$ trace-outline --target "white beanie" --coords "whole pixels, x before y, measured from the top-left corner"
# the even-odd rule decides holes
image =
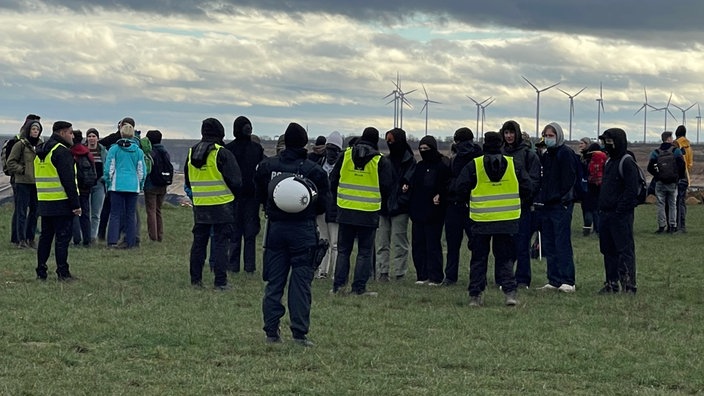
[[[331,144],[339,148],[340,149],[342,149],[343,141],[343,139],[339,131],[333,131],[327,138],[327,144]]]

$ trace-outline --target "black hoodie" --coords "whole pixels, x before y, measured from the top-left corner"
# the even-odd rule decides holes
[[[74,167],[74,158],[69,148],[72,142],[67,142],[57,134],[52,134],[48,140],[36,148],[36,155],[42,162],[56,145],[60,145],[53,153],[51,159],[52,163],[57,170],[61,184],[69,199],[55,201],[38,201],[38,214],[41,216],[73,216],[73,210],[80,208],[80,204],[75,172]]]
[[[606,212],[627,213],[632,213],[636,205],[636,200],[640,176],[637,163],[627,158],[623,161],[623,177],[621,177],[619,170],[619,164],[624,155],[627,153],[627,139],[625,131],[617,128],[612,128],[605,131],[601,138],[610,138],[614,140],[614,147],[609,149],[609,158],[605,163],[598,205],[599,209]]]
[[[447,206],[447,191],[450,178],[450,170],[448,165],[442,160],[443,156],[438,152],[436,140],[431,136],[425,136],[420,140],[419,145],[427,145],[430,149],[421,152],[422,160],[417,163],[410,184],[410,217],[413,222],[436,223],[441,223],[445,221],[445,210]],[[440,202],[437,206],[433,200],[437,194],[440,198]]]
[[[233,124],[234,140],[224,147],[231,152],[235,157],[239,166],[242,176],[242,183],[241,196],[248,197],[254,197],[255,193],[254,178],[256,167],[265,157],[263,147],[258,143],[251,140],[251,123],[244,115],[236,118]]]
[[[408,213],[409,209],[409,192],[404,192],[402,188],[404,184],[409,184],[416,166],[416,161],[412,149],[408,143],[405,131],[399,128],[394,128],[386,133],[387,135],[392,134],[394,141],[393,145],[387,143],[390,153],[388,157],[391,168],[392,182],[388,197],[382,200],[382,208],[380,212],[381,216],[394,216],[400,214]]]
[[[377,228],[379,220],[379,212],[367,212],[342,208],[338,207],[338,213],[337,222],[340,223],[361,226]],[[363,139],[359,139],[356,144],[346,150],[352,150],[352,160],[356,167],[363,167],[371,160],[375,157],[380,154],[375,142],[369,142]],[[392,171],[388,158],[382,157],[378,165],[378,172],[380,191],[382,198],[382,202],[388,198],[392,185]],[[344,154],[339,158],[330,175],[330,186],[332,194],[332,199],[336,200],[336,196],[340,178],[340,172],[344,158]]]
[[[191,153],[185,162],[184,170],[185,184],[189,189],[191,188],[188,170],[189,166],[189,162],[196,168],[201,168],[207,161],[208,156],[216,149],[215,144],[222,145],[222,136],[224,136],[224,130],[221,136],[219,130],[215,133],[211,133],[211,129],[218,129],[222,128],[221,123],[211,123],[207,120],[203,123],[201,132],[202,136],[201,141],[191,148]],[[218,171],[222,174],[225,183],[235,196],[235,201],[241,192],[242,180],[240,169],[233,154],[227,150],[221,149],[217,152],[216,164]],[[205,206],[194,206],[194,217],[195,223],[204,224],[214,224],[231,223],[235,221],[234,210],[234,204],[228,202],[228,204]]]

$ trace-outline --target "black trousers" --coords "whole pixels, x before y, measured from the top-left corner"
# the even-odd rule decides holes
[[[495,265],[496,283],[500,285],[504,293],[509,293],[516,290],[516,283],[513,271],[513,263],[515,259],[515,244],[513,235],[505,234],[495,234],[491,235],[473,234],[471,242],[470,278],[468,290],[470,296],[478,296],[485,290],[487,283],[487,279],[488,257],[491,249],[495,258]]]
[[[457,202],[459,203],[449,203],[446,210],[445,225],[445,235],[447,247],[447,251],[445,269],[445,279],[452,282],[457,282],[458,278],[460,253],[462,246],[463,234],[466,234],[468,242],[471,240],[471,222],[469,218],[469,211],[467,203]]]
[[[68,261],[68,250],[72,235],[72,227],[74,216],[69,214],[65,216],[41,216],[41,232],[37,248],[37,264],[36,273],[38,278],[46,279],[48,270],[47,263],[50,256],[52,243],[55,239],[54,247],[54,251],[57,268],[56,273],[59,278],[66,278],[71,277]]]
[[[213,231],[212,242],[214,245],[211,251],[215,256],[214,266],[213,270],[214,274],[214,286],[223,286],[227,285],[227,279],[226,266],[227,258],[226,243],[229,235],[230,227],[230,223],[214,224],[204,224],[196,223],[193,227],[193,241],[190,254],[190,276],[192,284],[200,284],[202,281],[202,274],[205,261],[207,254],[208,242],[211,237],[211,227]]]
[[[314,273],[314,264],[313,255],[317,240],[317,232],[315,219],[298,221],[272,221],[268,224],[266,247],[264,254],[263,274],[263,280],[267,282],[262,305],[264,325],[263,329],[268,336],[274,336],[278,334],[279,324],[286,311],[282,301],[284,290],[288,280],[288,294],[287,298],[292,336],[299,339],[304,338],[309,331],[310,321],[310,312],[312,300],[311,285]]]
[[[412,221],[412,256],[417,275],[417,280],[422,281],[427,280],[434,283],[441,283],[443,280],[443,264],[442,245],[441,240],[443,225],[443,221],[433,222],[420,222]]]
[[[333,290],[337,291],[347,283],[349,275],[351,263],[350,261],[355,239],[357,240],[358,249],[355,266],[353,281],[351,287],[353,293],[362,294],[366,291],[366,285],[372,273],[372,268],[374,256],[373,252],[376,232],[376,228],[372,227],[354,225],[341,223],[339,226],[338,237],[338,253],[333,284]]]
[[[630,213],[602,212],[600,214],[600,231],[599,236],[600,250],[604,257],[604,265],[607,283],[614,284],[620,282],[623,290],[628,291],[630,290],[635,291],[637,286],[636,281],[636,264],[635,249],[633,233],[634,214],[632,210]]]
[[[235,272],[240,272],[241,253],[243,253],[244,269],[247,273],[256,271],[256,238],[260,230],[259,205],[255,197],[238,197],[235,201],[235,221],[230,239],[228,270]]]

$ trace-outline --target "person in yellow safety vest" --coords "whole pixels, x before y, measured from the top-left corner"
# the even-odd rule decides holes
[[[37,147],[34,162],[34,172],[37,190],[38,202],[38,213],[41,218],[41,232],[37,248],[37,262],[36,275],[38,280],[47,280],[47,262],[50,256],[52,243],[55,238],[55,258],[57,266],[56,272],[59,281],[70,281],[76,279],[70,274],[68,259],[68,249],[72,234],[72,227],[74,216],[81,216],[81,212],[74,160],[69,148],[73,145],[73,131],[71,123],[64,121],[58,121],[53,124],[51,137],[43,144]]]
[[[513,270],[513,264],[515,260],[515,250],[514,237],[518,230],[521,207],[518,185],[528,177],[525,173],[517,174],[512,157],[502,155],[502,136],[496,132],[488,132],[484,134],[483,156],[476,158],[464,168],[453,187],[458,194],[462,194],[469,201],[469,216],[472,222],[472,228],[469,293],[469,306],[483,306],[482,296],[487,284],[488,253],[492,250],[495,258],[496,274],[496,281],[505,295],[505,303],[508,307],[517,305],[516,292],[516,283]]]
[[[223,147],[224,126],[216,118],[207,118],[202,123],[201,132],[202,140],[190,149],[184,167],[185,187],[192,192],[194,217],[193,238],[190,255],[190,278],[192,286],[202,288],[202,274],[207,252],[208,243],[212,228],[213,232],[212,242],[215,248],[210,250],[215,254],[214,277],[214,286],[216,290],[225,291],[229,289],[226,270],[227,256],[227,242],[231,226],[235,219],[235,201],[242,184],[241,172],[234,155]]]
[[[358,251],[352,285],[352,293],[358,295],[376,296],[376,292],[368,292],[365,287],[372,273],[372,256],[376,230],[378,226],[382,200],[387,197],[392,187],[392,166],[380,153],[378,149],[379,132],[376,128],[368,127],[354,145],[346,150],[335,165],[330,175],[331,190],[338,206],[338,254],[332,292],[337,295],[347,283],[350,269],[350,258],[355,239],[358,243]]]

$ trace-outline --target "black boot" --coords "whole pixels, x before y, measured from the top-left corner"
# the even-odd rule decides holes
[[[601,295],[618,293],[619,291],[619,286],[618,282],[605,282],[603,287],[597,293]]]

